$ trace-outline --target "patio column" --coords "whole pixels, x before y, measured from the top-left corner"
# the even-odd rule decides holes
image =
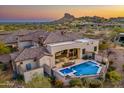
[[[82,59],[82,54],[83,56],[82,52],[82,49],[80,47],[79,52],[79,58]]]
[[[79,47],[77,50],[78,59],[80,59],[81,58],[80,53],[81,53]]]
[[[69,49],[67,49],[67,59],[69,56]]]

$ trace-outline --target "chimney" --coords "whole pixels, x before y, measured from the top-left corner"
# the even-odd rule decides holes
[[[61,31],[61,35],[64,35],[65,33],[65,31]]]

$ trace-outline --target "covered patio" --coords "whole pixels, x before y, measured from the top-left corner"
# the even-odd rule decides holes
[[[57,68],[61,67],[65,64],[68,63],[66,64],[71,63],[75,63],[79,62],[80,59],[81,61],[80,54],[80,49],[76,48],[72,49],[68,49],[57,52],[56,51],[55,58],[55,63]]]

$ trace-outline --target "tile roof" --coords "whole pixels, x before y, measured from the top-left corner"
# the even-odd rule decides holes
[[[13,31],[0,31],[0,35],[5,35],[13,33]]]
[[[17,42],[17,38],[20,36],[23,36],[28,34],[31,33],[35,32],[35,30],[20,30],[16,31],[12,31],[14,32],[10,31],[10,33],[7,31],[6,30],[4,34],[4,32],[0,32],[0,41],[4,42],[5,43],[16,43]]]
[[[5,64],[9,63],[11,59],[11,56],[8,54],[3,54],[5,55],[0,55],[0,62],[4,63]]]
[[[50,56],[50,54],[46,48],[44,47],[39,47],[41,48],[37,47],[39,48],[26,48],[16,57],[15,62],[22,61],[24,60],[37,58],[38,59],[46,55],[46,56]]]
[[[37,42],[39,41],[39,38],[43,38],[44,45],[45,44],[47,44],[60,42],[71,41],[82,38],[82,34],[79,32],[67,32],[61,31],[49,32],[41,30],[39,30],[35,31],[37,30],[26,31],[28,30],[24,31],[24,30],[22,31],[18,32],[20,31],[10,33],[2,34],[0,36],[0,40],[6,43],[12,43],[17,42],[17,38],[19,38],[20,42],[21,41],[29,40]],[[1,57],[1,60],[6,60],[4,62],[7,60],[9,60],[9,58],[11,58],[13,60],[16,62],[25,60],[30,59],[36,58],[38,59],[46,55],[50,55],[50,54],[46,48],[44,47],[38,47],[40,48],[36,47],[38,48],[25,48],[23,51],[10,54],[10,56],[11,57],[7,56],[9,57],[3,57],[3,59]]]
[[[36,31],[32,33],[19,37],[20,42],[21,41],[30,40],[37,42],[38,42],[39,38],[42,37],[45,39],[49,34],[49,32],[41,30],[37,30],[39,31]]]
[[[19,31],[11,33],[11,34],[4,35],[0,35],[0,40],[6,43],[13,43],[17,42],[17,38],[19,38],[20,41],[33,41],[38,42],[39,40],[39,38],[43,38],[44,45],[45,44],[54,43],[68,41],[72,41],[76,39],[80,39],[82,36],[80,35],[83,35],[78,32],[72,32],[58,31],[51,32],[40,30],[36,30],[38,31],[34,30],[33,31],[31,30],[27,31],[23,30],[25,31],[20,31],[19,33]]]
[[[49,34],[44,42],[46,44],[55,43],[60,42],[71,41],[82,38],[82,34],[78,32],[67,32],[55,31],[57,32],[53,32]]]
[[[17,56],[21,53],[21,51],[19,52],[15,52],[10,54],[11,58],[11,60],[15,60]]]

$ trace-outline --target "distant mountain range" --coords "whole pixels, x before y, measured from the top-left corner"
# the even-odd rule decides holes
[[[22,24],[25,23],[29,23],[27,24],[33,23],[38,24],[36,23],[40,24],[38,23],[43,24],[61,24],[67,22],[71,22],[76,20],[84,22],[90,22],[99,23],[108,22],[106,23],[111,22],[113,22],[124,23],[124,17],[120,17],[114,18],[115,17],[107,19],[103,17],[94,16],[90,17],[92,16],[85,16],[77,18],[74,16],[68,13],[65,13],[63,17],[57,20],[52,21],[48,20],[0,20],[0,22],[1,24],[6,23],[4,24],[9,23],[14,23],[14,24],[18,23]]]
[[[50,22],[51,23],[61,23],[75,21],[76,20],[84,22],[88,22],[101,23],[108,23],[108,22],[112,23],[113,22],[124,23],[124,17],[120,17],[114,18],[115,17],[107,19],[103,17],[95,16],[90,17],[92,16],[85,16],[77,18],[72,15],[68,13],[65,13],[63,17],[57,20]]]
[[[18,24],[29,23],[27,24],[32,23],[43,23],[50,22],[50,20],[46,20],[45,18],[44,20],[40,19],[42,20],[38,19],[34,20],[30,19],[0,19],[0,24],[7,24],[11,23],[15,24],[20,23]]]

